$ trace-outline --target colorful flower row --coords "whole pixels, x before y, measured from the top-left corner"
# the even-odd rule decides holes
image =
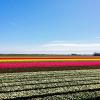
[[[40,68],[45,67],[64,67],[77,66],[77,67],[80,66],[100,66],[100,60],[99,62],[97,61],[93,62],[89,62],[85,61],[87,62],[22,62],[18,63],[20,62],[6,63],[0,63],[0,68],[28,68],[32,67],[33,68],[37,68],[42,67]]]
[[[72,61],[70,62],[75,61],[75,62],[78,61],[100,61],[100,59],[0,59],[0,62],[50,62],[48,61],[52,62],[51,61],[55,62],[59,61],[60,62],[65,62],[66,61],[67,62]]]
[[[18,57],[14,56],[15,57],[9,56],[6,57],[0,56],[0,59],[78,59],[76,58],[81,59],[91,59],[89,58],[94,59],[98,59],[96,58],[100,59],[100,56],[43,56],[39,57],[39,56],[28,57],[24,56],[26,57],[22,56]]]

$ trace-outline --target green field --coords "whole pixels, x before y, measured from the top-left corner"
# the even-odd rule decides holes
[[[31,72],[13,73],[0,73],[0,100],[8,99],[12,99],[25,100],[25,99],[30,100],[75,100],[94,99],[94,100],[100,97],[100,69],[90,69],[88,70],[73,70],[57,71]]]

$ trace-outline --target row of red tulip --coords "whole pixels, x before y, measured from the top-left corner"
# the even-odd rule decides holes
[[[8,62],[2,63],[0,63],[0,68],[28,68],[29,67],[30,68],[31,67],[35,68],[42,67],[40,68],[45,67],[64,67],[77,66],[75,67],[82,66],[100,66],[100,61],[91,62],[87,61],[86,63],[86,61],[84,62],[80,61],[82,62],[13,62],[9,63],[11,62],[6,63]]]

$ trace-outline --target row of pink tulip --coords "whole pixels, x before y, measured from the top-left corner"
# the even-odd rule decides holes
[[[13,62],[9,63],[11,62],[6,63],[8,62],[2,63],[0,63],[0,68],[30,68],[31,67],[35,68],[42,67],[40,68],[45,67],[64,67],[77,66],[75,67],[84,66],[100,66],[100,61],[91,62],[87,61],[88,62],[84,61],[86,62]]]

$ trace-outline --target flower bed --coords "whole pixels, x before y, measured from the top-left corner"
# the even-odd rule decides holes
[[[29,67],[34,68],[44,68],[48,67],[46,68],[51,67],[66,67],[69,66],[67,67],[74,66],[78,67],[79,66],[80,67],[81,66],[85,67],[83,66],[100,66],[100,61],[91,62],[87,61],[81,62],[83,61],[79,62],[8,62],[0,63],[0,68],[31,68]]]

